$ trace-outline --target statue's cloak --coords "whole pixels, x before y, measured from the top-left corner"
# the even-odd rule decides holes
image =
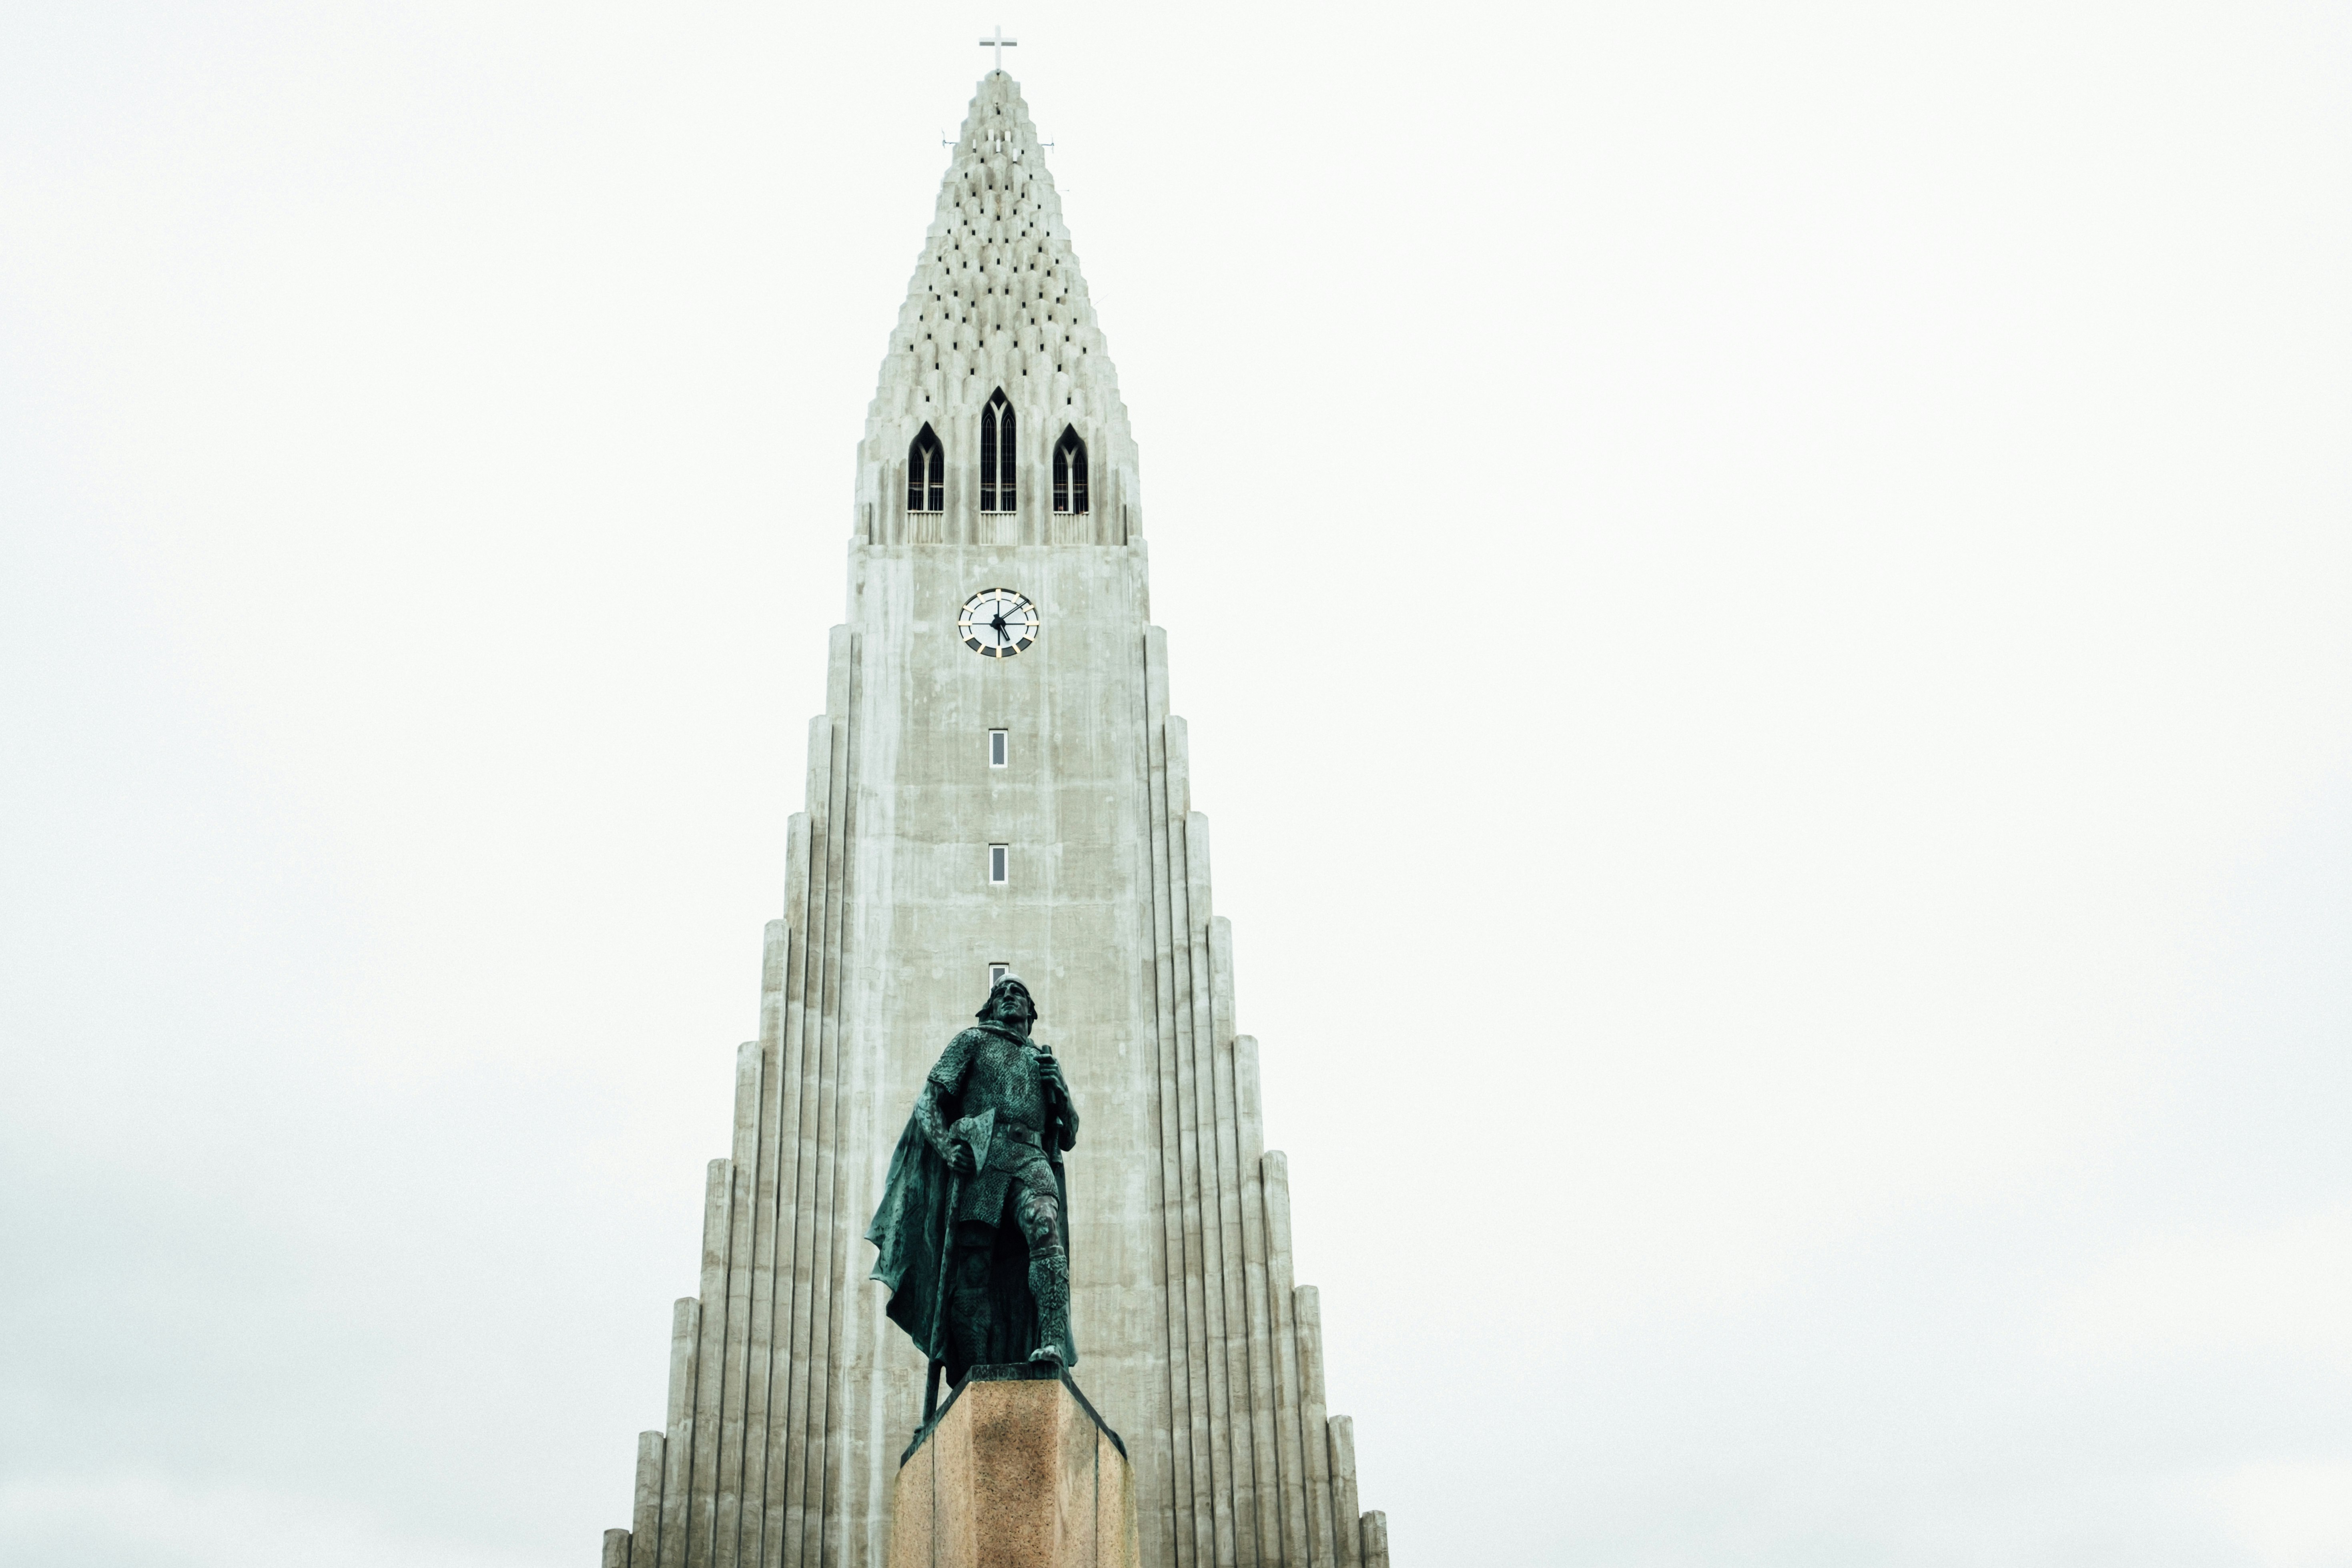
[[[884,1283],[891,1293],[886,1312],[931,1361],[948,1363],[950,1357],[942,1298],[950,1260],[950,1206],[956,1176],[926,1137],[911,1112],[892,1156],[881,1200],[865,1236],[878,1250],[869,1279]],[[1037,1343],[1036,1310],[1028,1292],[1026,1247],[1015,1224],[999,1226],[990,1288],[1000,1307],[996,1321],[997,1348],[989,1360],[1022,1362]],[[1056,1189],[1059,1226],[1066,1248],[1070,1247],[1066,1177],[1050,1131],[1045,1139]],[[962,1117],[960,1096],[941,1089],[937,1097],[942,1121],[951,1127]],[[1063,1347],[1065,1364],[1073,1367],[1077,1360],[1074,1331]],[[1020,1037],[992,1025],[975,1026],[1009,1038]]]

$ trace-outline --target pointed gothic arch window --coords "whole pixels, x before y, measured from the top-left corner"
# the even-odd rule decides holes
[[[1087,513],[1089,510],[1089,490],[1087,449],[1073,427],[1066,427],[1053,454],[1053,510],[1057,513]]]
[[[941,446],[931,426],[926,423],[910,445],[908,462],[908,510],[911,512],[940,512],[944,507],[944,465]]]
[[[981,441],[980,510],[983,512],[1009,512],[1015,510],[1015,414],[1001,387],[994,392],[982,413]]]

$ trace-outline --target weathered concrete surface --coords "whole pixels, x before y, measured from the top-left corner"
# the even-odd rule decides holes
[[[888,1568],[1140,1568],[1133,1473],[1115,1435],[1058,1379],[1015,1376],[1025,1368],[977,1368],[896,1477]]]

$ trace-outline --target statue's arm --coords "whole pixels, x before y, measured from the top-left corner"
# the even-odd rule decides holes
[[[1065,1080],[1057,1098],[1059,1105],[1058,1124],[1058,1142],[1060,1149],[1066,1151],[1074,1148],[1078,1138],[1079,1116]]]
[[[949,1142],[948,1129],[938,1102],[939,1089],[936,1083],[927,1079],[915,1104],[914,1118],[923,1135],[941,1158],[952,1163]]]
[[[917,1125],[929,1143],[951,1170],[968,1171],[971,1164],[968,1151],[961,1163],[950,1143],[949,1119],[940,1101],[941,1094],[958,1094],[971,1053],[971,1031],[964,1031],[952,1039],[919,1090],[913,1114]]]

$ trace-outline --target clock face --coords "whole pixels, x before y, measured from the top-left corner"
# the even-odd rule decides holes
[[[1011,658],[1031,647],[1038,633],[1041,622],[1036,606],[1026,597],[1010,589],[991,588],[972,596],[962,608],[959,619],[959,634],[967,647],[987,658]]]

